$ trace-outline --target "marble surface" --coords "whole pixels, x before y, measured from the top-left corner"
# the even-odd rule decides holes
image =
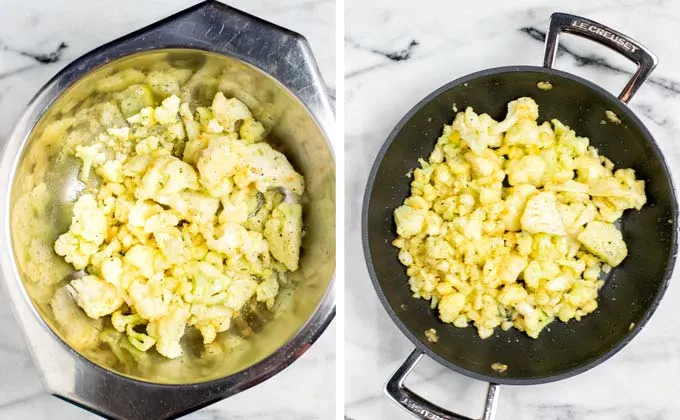
[[[73,0],[42,0],[36,1],[0,0],[0,124],[0,139],[5,138],[22,109],[38,89],[67,63],[95,47],[185,8],[197,2],[184,0],[107,0],[92,2]],[[245,419],[280,420],[324,420],[335,417],[335,328],[333,323],[312,348],[290,367],[263,384],[187,416],[192,420]],[[97,417],[45,393],[20,331],[12,315],[4,290],[0,287],[0,374],[0,419],[29,418],[33,420],[53,419],[66,420],[92,419]],[[329,88],[335,87],[335,2],[320,0],[289,0],[284,5],[274,0],[228,0],[231,5],[301,33],[308,37]]]
[[[675,35],[680,19],[680,3],[671,1],[585,0],[570,1],[536,0],[456,2],[421,0],[416,8],[410,0],[346,0],[345,69],[345,159],[347,163],[346,196],[346,287],[345,388],[346,420],[405,420],[413,418],[386,398],[382,391],[385,382],[413,348],[389,318],[376,297],[365,266],[360,237],[360,210],[367,177],[375,156],[391,129],[413,105],[436,88],[458,77],[486,68],[518,64],[541,65],[543,53],[541,39],[552,11],[577,13],[608,25],[641,41],[659,56],[660,63],[652,77],[631,102],[631,106],[654,135],[674,173],[675,183],[680,172],[680,149],[676,134],[680,124],[680,79],[676,70],[680,63]],[[630,344],[609,361],[580,376],[548,385],[501,388],[497,420],[612,420],[635,419],[674,420],[680,418],[680,338],[677,333],[680,326],[680,273],[676,273],[661,305],[645,329]],[[485,384],[452,373],[431,360],[424,360],[406,382],[409,386],[436,402],[476,418],[480,416]],[[568,51],[559,55],[556,67],[587,78],[618,94],[635,66],[603,48],[567,35],[561,38]]]

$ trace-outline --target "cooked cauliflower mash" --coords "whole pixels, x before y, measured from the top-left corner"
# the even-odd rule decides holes
[[[79,178],[87,187],[74,204],[70,228],[55,241],[54,250],[76,269],[85,271],[82,277],[71,280],[67,288],[77,303],[90,318],[110,317],[113,328],[126,335],[129,342],[138,350],[146,351],[153,347],[166,358],[178,358],[182,353],[180,342],[187,326],[194,326],[201,332],[205,344],[213,343],[218,333],[230,329],[230,322],[252,298],[271,308],[287,272],[298,270],[302,230],[302,210],[298,197],[304,193],[304,180],[284,156],[264,141],[265,128],[242,102],[217,92],[210,107],[198,107],[193,111],[172,92],[171,79],[129,86],[119,94],[120,111],[114,106],[108,111],[114,123],[93,141],[73,146],[72,154],[82,162]],[[99,83],[98,89],[117,88],[117,74]],[[154,93],[166,98],[154,107]]]
[[[394,212],[398,236],[392,244],[399,249],[398,259],[406,268],[413,297],[430,300],[442,321],[463,328],[473,323],[482,339],[491,336],[497,327],[506,330],[515,327],[535,339],[544,327],[556,318],[564,322],[582,317],[596,310],[598,291],[603,284],[600,274],[620,264],[627,255],[626,245],[615,223],[626,209],[641,209],[646,202],[644,181],[637,180],[632,169],[614,169],[614,164],[591,146],[588,138],[581,137],[558,120],[538,124],[538,106],[532,98],[525,97],[509,102],[506,118],[499,123],[486,114],[477,115],[471,107],[458,113],[451,125],[446,125],[428,161],[420,160],[420,168],[414,169],[410,196]]]

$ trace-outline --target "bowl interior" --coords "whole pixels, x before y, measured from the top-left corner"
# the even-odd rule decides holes
[[[280,83],[262,71],[235,58],[192,49],[165,49],[135,54],[110,62],[83,76],[50,103],[46,101],[46,110],[37,125],[28,133],[14,171],[10,197],[10,230],[16,265],[28,297],[42,319],[57,337],[82,356],[101,367],[131,378],[162,384],[197,383],[224,377],[248,367],[270,355],[295,335],[312,315],[328,288],[335,268],[335,170],[333,157],[324,134],[303,104]],[[306,191],[303,197],[303,219],[305,234],[302,247],[300,269],[291,276],[291,286],[282,289],[274,318],[260,325],[257,332],[244,339],[235,329],[219,334],[215,344],[205,348],[198,333],[190,329],[182,340],[184,355],[176,360],[165,359],[152,350],[146,353],[134,351],[122,336],[116,336],[108,321],[89,319],[62,287],[75,270],[53,252],[54,241],[70,224],[73,204],[83,186],[78,180],[79,160],[59,157],[70,130],[62,131],[54,122],[73,116],[97,101],[110,99],[111,94],[98,92],[94,87],[97,81],[108,75],[127,69],[145,70],[166,62],[177,68],[190,69],[196,76],[188,80],[181,96],[193,106],[209,104],[217,90],[238,98],[249,106],[255,116],[270,130],[268,141],[287,156],[294,166],[306,179]],[[41,184],[45,184],[44,193],[37,194]]]
[[[453,369],[479,379],[500,383],[526,384],[551,381],[575,374],[595,365],[625,345],[644,324],[655,308],[667,285],[675,258],[677,206],[668,169],[650,134],[629,108],[599,87],[567,73],[533,67],[492,69],[469,76],[445,86],[425,99],[408,114],[395,129],[378,156],[366,192],[363,222],[364,246],[371,275],[383,302],[397,324],[410,339],[431,356]],[[617,168],[633,167],[638,178],[646,182],[647,205],[640,211],[630,210],[624,213],[621,228],[630,253],[625,261],[610,273],[598,299],[599,309],[579,322],[553,322],[534,340],[514,329],[503,333],[499,328],[489,339],[481,340],[473,327],[462,329],[441,322],[426,300],[412,298],[405,269],[397,260],[397,249],[390,244],[397,235],[392,213],[410,193],[410,179],[405,175],[413,168],[418,167],[417,158],[429,156],[445,124],[450,124],[454,116],[453,103],[460,111],[471,105],[477,113],[487,113],[497,120],[504,119],[507,102],[523,96],[533,97],[539,104],[539,121],[556,118],[573,128],[578,135],[589,137],[592,144],[613,161]],[[432,327],[438,331],[439,341],[433,344],[425,339],[424,331]],[[606,120],[605,110],[614,111],[622,121],[619,125]],[[499,373],[490,368],[495,361],[509,365],[507,372]],[[537,88],[537,82],[548,81],[554,86],[548,91]]]

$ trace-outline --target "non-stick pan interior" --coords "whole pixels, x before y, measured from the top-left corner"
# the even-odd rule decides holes
[[[383,302],[398,325],[418,346],[447,366],[474,377],[495,382],[520,384],[546,382],[563,378],[583,371],[605,359],[627,343],[651,315],[666,287],[675,257],[676,203],[669,172],[651,136],[634,114],[613,96],[600,88],[579,78],[562,72],[533,67],[513,67],[480,72],[445,86],[424,100],[406,116],[394,131],[381,151],[370,178],[364,208],[363,228],[364,244],[371,275]],[[409,195],[410,183],[407,172],[418,165],[417,158],[430,155],[444,124],[452,122],[454,102],[459,111],[470,105],[479,113],[486,112],[499,121],[505,116],[507,102],[523,96],[533,97],[538,104],[541,121],[556,118],[575,129],[578,135],[585,136],[619,167],[635,168],[637,177],[645,180],[648,203],[641,211],[627,211],[622,220],[622,231],[630,252],[624,263],[612,271],[600,293],[598,311],[577,322],[554,322],[535,340],[515,330],[503,332],[498,329],[492,337],[482,341],[473,327],[462,329],[441,322],[426,300],[412,298],[404,268],[397,260],[397,250],[390,243],[396,236],[392,212]],[[440,336],[437,344],[425,340],[424,331],[434,327]],[[622,121],[619,125],[605,118],[606,109],[615,112]],[[508,364],[508,371],[497,373],[490,366],[496,362]],[[536,86],[539,81],[551,82],[552,90],[541,90]]]

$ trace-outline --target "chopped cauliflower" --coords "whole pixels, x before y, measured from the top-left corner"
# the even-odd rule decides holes
[[[522,230],[531,234],[544,233],[562,236],[566,234],[561,216],[557,208],[557,202],[554,193],[550,192],[539,192],[530,198],[526,203],[524,211],[521,217],[521,222]]]
[[[80,197],[74,205],[71,225],[68,232],[60,236],[55,243],[55,252],[59,255],[65,257],[66,261],[74,265],[77,270],[81,270],[87,266],[90,257],[97,251],[99,246],[103,243],[106,237],[107,229],[107,222],[105,213],[99,208],[95,198],[91,194],[87,194]]]
[[[187,304],[175,301],[170,304],[170,309],[168,313],[159,319],[151,322],[147,325],[147,332],[156,342],[156,349],[161,355],[172,359],[181,356],[183,352],[180,341],[185,332],[185,327],[190,316],[190,312]]]
[[[599,276],[620,264],[628,254],[622,233],[614,224],[628,208],[639,210],[646,204],[645,181],[636,179],[634,169],[614,169],[614,163],[599,154],[587,138],[581,137],[558,120],[538,124],[538,106],[533,99],[524,97],[508,103],[506,118],[498,123],[486,114],[477,115],[471,107],[458,113],[450,126],[446,125],[428,160],[420,159],[420,167],[412,171],[411,194],[393,213],[397,237],[392,243],[398,250],[398,260],[405,267],[413,297],[430,300],[441,320],[460,328],[473,324],[481,338],[491,337],[498,326],[505,331],[513,327],[534,338],[556,317],[563,322],[580,319],[597,308],[598,290],[604,283]]]
[[[116,287],[94,275],[88,275],[78,279],[72,280],[69,286],[79,306],[83,308],[87,315],[91,318],[96,319],[112,313],[120,307],[124,302],[122,295]]]
[[[604,261],[609,265],[613,267],[617,266],[624,260],[627,255],[627,248],[621,233],[613,224],[597,221],[590,221],[577,238],[587,250]]]
[[[252,183],[258,190],[263,193],[272,188],[282,188],[287,189],[301,196],[304,192],[304,180],[302,176],[296,172],[291,164],[282,153],[275,150],[267,143],[260,142],[248,145],[243,148],[239,148],[238,152],[241,159],[241,163],[234,176],[234,181],[237,186],[241,188],[245,188]]]
[[[284,264],[290,271],[296,271],[298,267],[300,254],[300,249],[302,237],[302,208],[300,204],[283,202],[272,211],[271,217],[265,224],[264,236],[269,244],[270,251],[275,259]]]
[[[88,141],[74,142],[71,152],[81,162],[80,178],[89,188],[74,204],[70,227],[54,242],[54,251],[77,270],[85,270],[86,275],[70,281],[51,301],[58,323],[102,329],[102,318],[108,315],[117,334],[124,334],[132,348],[145,352],[152,348],[169,359],[183,355],[181,340],[187,327],[196,327],[206,345],[216,340],[245,306],[259,302],[272,310],[279,293],[279,281],[286,281],[286,272],[298,270],[302,233],[302,208],[299,202],[304,190],[304,179],[284,156],[264,141],[266,130],[242,101],[216,93],[210,107],[198,107],[195,112],[177,96],[190,76],[182,69],[113,74],[99,82],[98,90],[111,93],[116,101],[104,105],[98,122],[106,129]],[[96,347],[96,333],[70,331],[69,338]],[[44,183],[32,199],[40,209],[46,208]],[[86,313],[86,322],[75,320],[78,306]],[[51,252],[31,246],[31,257]],[[69,268],[55,271],[59,282],[68,274]],[[39,210],[26,205],[27,215]],[[26,229],[46,230],[40,225]],[[93,173],[99,177],[90,183]]]
[[[238,99],[234,98],[227,99],[220,91],[215,96],[212,105],[212,110],[215,116],[224,129],[228,132],[234,132],[236,129],[236,123],[239,121],[243,121],[252,118],[250,111],[246,105]]]

